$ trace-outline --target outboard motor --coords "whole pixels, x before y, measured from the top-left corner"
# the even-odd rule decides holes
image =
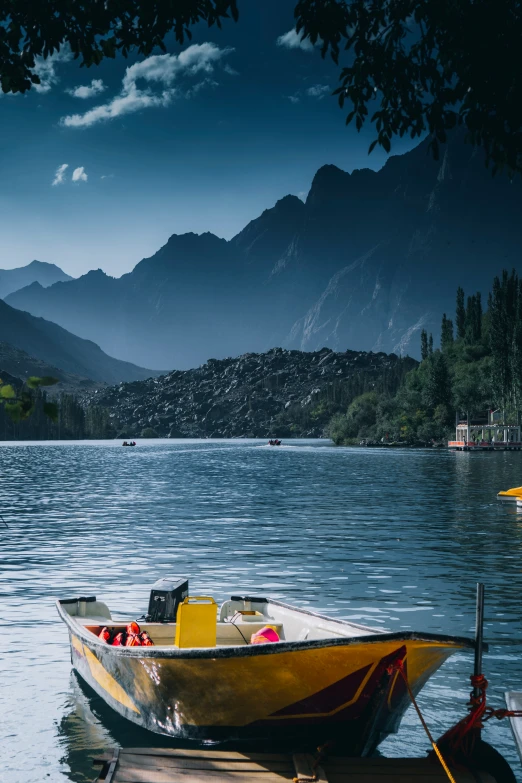
[[[148,611],[146,618],[147,622],[162,623],[175,623],[176,621],[178,607],[189,594],[189,579],[172,577],[166,577],[157,581],[152,587],[150,595]]]

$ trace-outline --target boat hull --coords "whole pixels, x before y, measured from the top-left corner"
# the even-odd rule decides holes
[[[368,755],[386,735],[397,730],[401,719],[410,702],[403,680],[392,665],[403,659],[411,689],[417,693],[448,656],[465,645],[451,638],[415,638],[415,634],[381,634],[364,638],[220,648],[188,651],[162,648],[114,648],[103,643],[87,631],[68,622],[73,666],[80,676],[118,713],[146,729],[174,738],[198,741],[253,740],[294,742],[295,747],[335,740],[340,741],[343,752],[353,755]]]

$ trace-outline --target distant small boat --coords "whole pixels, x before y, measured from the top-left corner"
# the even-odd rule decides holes
[[[72,664],[78,673],[110,707],[129,720],[156,733],[191,740],[293,740],[300,745],[337,739],[345,751],[355,756],[370,755],[387,735],[396,732],[410,701],[404,682],[392,666],[402,660],[412,692],[416,694],[452,653],[475,646],[466,638],[410,631],[388,632],[333,618],[261,597],[233,596],[218,607],[211,597],[188,597],[188,581],[170,582],[175,590],[154,590],[168,580],[161,580],[152,589],[148,616],[135,631],[148,634],[153,646],[132,646],[121,634],[136,625],[131,616],[113,618],[107,605],[93,597],[58,600],[57,609],[69,632]]]
[[[277,439],[270,439],[268,443],[269,446],[280,446],[281,444],[281,440]]]
[[[122,446],[132,447],[137,445],[135,441],[131,441],[131,442],[124,441],[122,444]]]
[[[522,497],[522,487],[515,487],[517,488],[512,488],[506,491],[501,491],[497,494],[497,498],[500,500],[512,501],[515,502],[518,497]]]

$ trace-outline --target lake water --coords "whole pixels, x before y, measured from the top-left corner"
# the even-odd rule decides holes
[[[335,616],[396,631],[407,629],[473,636],[476,581],[486,583],[485,635],[491,649],[484,659],[490,705],[502,707],[504,690],[522,690],[522,518],[513,506],[497,502],[497,491],[522,484],[522,452],[455,454],[446,451],[336,448],[325,441],[295,441],[287,447],[271,448],[248,441],[141,441],[134,450],[109,442],[0,445],[0,511],[9,528],[0,524],[0,749],[3,783],[81,782],[94,780],[92,758],[116,744],[164,746],[169,740],[138,730],[81,688],[71,670],[67,634],[54,608],[54,598],[96,593],[116,612],[144,613],[151,583],[165,574],[189,575],[192,593],[212,594],[219,602],[234,593],[262,593]],[[465,714],[473,656],[464,653],[453,656],[423,690],[418,702],[435,737]],[[429,745],[413,709],[409,709],[398,734],[381,745],[383,755],[423,755]],[[507,721],[493,721],[483,735],[507,757],[522,781],[522,774]]]

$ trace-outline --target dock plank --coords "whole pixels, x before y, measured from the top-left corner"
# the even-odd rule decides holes
[[[165,748],[121,748],[120,754],[127,754],[152,756],[153,755],[195,758],[211,758],[234,761],[248,760],[279,761],[288,761],[291,754],[275,753],[264,753],[260,752],[244,753],[232,751]]]
[[[120,756],[120,765],[124,764],[132,766],[159,766],[182,770],[223,771],[229,771],[234,773],[249,772],[261,773],[270,772],[294,774],[294,769],[289,758],[282,761],[262,761],[230,760],[190,758],[185,757],[181,758],[174,756],[161,756],[157,755],[151,756],[126,753]]]
[[[307,754],[272,754],[147,748],[128,748],[114,751],[111,762],[111,776],[106,778],[106,783],[290,783],[296,775],[303,783],[307,783],[317,773],[319,783],[415,783],[420,780],[429,783],[447,783],[447,777],[442,767],[427,759],[329,757],[314,769],[314,757]],[[470,772],[452,770],[456,783],[495,783],[494,778],[486,773],[474,774]],[[105,779],[100,775],[100,783]]]
[[[119,765],[113,783],[173,783],[180,780],[192,783],[206,783],[220,781],[227,783],[260,783],[259,775],[246,773],[231,773],[224,771],[185,771],[169,768],[153,768]],[[283,780],[292,780],[291,779],[268,773],[262,779],[264,783],[279,783]]]

